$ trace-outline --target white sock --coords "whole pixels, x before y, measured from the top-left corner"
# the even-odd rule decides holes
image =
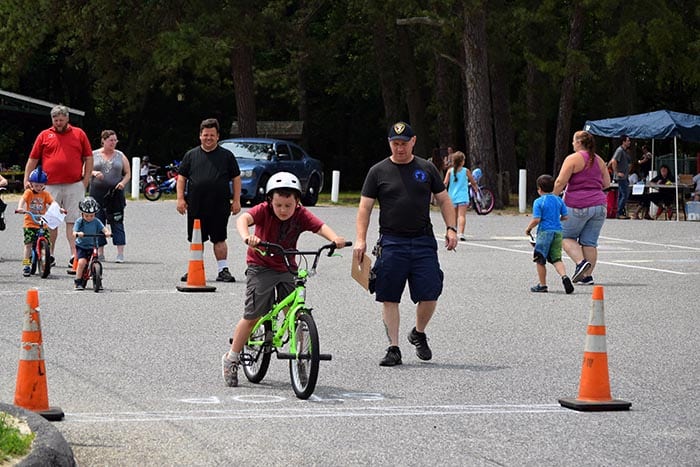
[[[222,271],[223,268],[227,268],[227,260],[225,259],[221,260],[217,260],[218,272]]]

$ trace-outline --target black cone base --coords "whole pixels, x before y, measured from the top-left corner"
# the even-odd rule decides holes
[[[603,401],[599,402],[595,401],[586,401],[570,398],[563,398],[558,400],[561,406],[567,408],[579,411],[589,412],[594,411],[620,411],[629,410],[631,406],[631,402],[613,399],[609,401]]]

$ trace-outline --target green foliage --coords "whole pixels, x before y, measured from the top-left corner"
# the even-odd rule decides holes
[[[35,437],[34,433],[24,435],[13,425],[12,425],[8,414],[0,411],[0,461],[8,461],[15,457],[20,457],[24,455],[28,452],[32,442]]]
[[[23,0],[0,1],[0,88],[87,111],[82,125],[96,146],[100,129],[113,128],[120,134],[120,148],[130,156],[150,155],[156,163],[168,163],[196,144],[199,120],[215,115],[226,129],[237,116],[232,74],[232,50],[242,44],[252,47],[257,116],[258,120],[305,120],[304,146],[325,162],[327,170],[340,169],[358,186],[368,165],[386,156],[384,96],[380,76],[389,78],[391,90],[399,97],[397,112],[406,115],[405,70],[401,69],[398,51],[409,46],[418,66],[416,72],[430,133],[419,137],[433,146],[439,135],[438,114],[446,111],[458,132],[464,129],[461,62],[464,9],[483,8],[484,2],[475,0],[338,0],[170,0],[90,0],[34,0],[30,9]],[[576,77],[572,128],[579,128],[586,119],[667,108],[693,114],[700,106],[700,7],[694,0],[491,0],[487,9],[489,62],[504,75],[521,161],[531,138],[553,141],[561,83],[566,75]],[[22,165],[29,149],[26,138],[49,124],[48,114],[41,125],[25,126],[9,123],[0,142],[0,161]],[[538,100],[547,124],[538,135],[527,135],[528,110],[525,104],[527,67],[533,64],[539,74]],[[582,49],[574,51],[567,49],[571,16],[577,4],[583,5],[585,16]],[[449,108],[436,97],[436,59],[448,59]],[[383,60],[376,49],[374,32],[382,30],[387,46]],[[421,18],[410,25],[397,26],[397,19]],[[399,42],[398,27],[410,40],[410,45]]]

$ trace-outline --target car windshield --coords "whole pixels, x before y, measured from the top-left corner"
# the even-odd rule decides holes
[[[272,151],[272,145],[267,143],[253,142],[225,142],[220,145],[234,153],[234,156],[239,159],[243,158],[248,159],[267,160],[269,155]]]

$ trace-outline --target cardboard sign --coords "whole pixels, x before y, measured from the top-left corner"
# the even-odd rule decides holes
[[[369,284],[369,276],[372,265],[371,258],[365,253],[362,263],[358,263],[355,254],[353,257],[351,267],[351,274],[352,278],[360,284],[364,289],[368,290]]]

